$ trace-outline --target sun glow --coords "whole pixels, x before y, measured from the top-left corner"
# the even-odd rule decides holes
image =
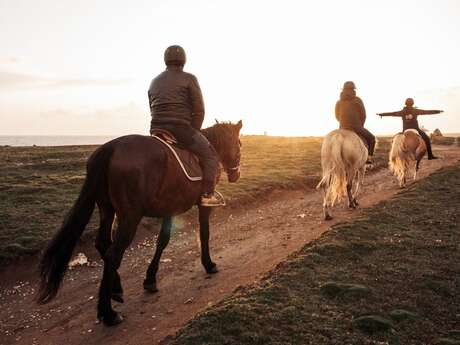
[[[125,4],[106,1],[56,2],[48,0],[31,12],[28,1],[0,2],[0,12],[2,51],[0,55],[0,100],[1,134],[106,134],[147,133],[150,118],[146,93],[150,80],[164,69],[162,55],[165,47],[171,44],[181,44],[189,54],[186,69],[198,76],[204,95],[207,112],[205,125],[211,125],[215,118],[222,120],[244,120],[243,134],[295,135],[323,135],[337,126],[333,110],[344,80],[354,80],[368,111],[367,127],[377,134],[393,133],[401,129],[398,119],[379,119],[374,113],[395,110],[401,107],[406,97],[414,97],[417,105],[423,108],[441,108],[446,112],[440,117],[425,117],[420,121],[429,129],[439,128],[443,131],[460,131],[460,121],[455,117],[460,108],[460,70],[455,67],[460,58],[460,47],[457,43],[460,25],[457,19],[460,12],[456,1],[385,1],[325,1],[321,2],[287,1],[218,2],[206,1],[153,2],[140,0]]]

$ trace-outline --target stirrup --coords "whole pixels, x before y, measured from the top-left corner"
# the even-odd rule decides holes
[[[201,196],[200,202],[200,206],[207,207],[216,207],[225,206],[226,204],[225,200],[223,196],[220,192],[216,191],[214,193],[208,196],[205,195]]]

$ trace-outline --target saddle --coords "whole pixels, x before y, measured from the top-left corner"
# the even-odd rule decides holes
[[[190,181],[202,181],[202,172],[201,168],[199,164],[199,160],[197,156],[183,147],[181,147],[178,141],[172,133],[166,130],[162,129],[154,129],[151,134],[152,138],[160,142],[167,147],[173,157],[175,158],[184,174]]]
[[[415,129],[411,129],[413,128],[410,129],[406,129],[403,133],[403,134],[407,133],[411,133],[415,134],[420,137],[421,137],[420,133]]]

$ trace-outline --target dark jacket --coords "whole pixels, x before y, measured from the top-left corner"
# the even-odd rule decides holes
[[[152,119],[151,124],[151,128],[163,125],[190,125],[197,130],[201,129],[205,111],[201,90],[197,80],[195,76],[189,73],[184,72],[180,66],[169,66],[166,70],[152,80],[148,93],[149,102]]]
[[[439,110],[424,110],[413,107],[406,106],[400,111],[395,112],[381,113],[377,115],[384,116],[390,116],[401,117],[403,121],[403,132],[407,129],[415,129],[419,130],[419,126],[417,118],[418,115],[438,114],[442,112]]]
[[[345,129],[356,129],[363,128],[366,118],[366,113],[364,105],[361,99],[355,95],[354,90],[343,90],[340,96],[340,100],[336,104],[335,109],[335,113],[336,117],[340,124],[340,128]]]

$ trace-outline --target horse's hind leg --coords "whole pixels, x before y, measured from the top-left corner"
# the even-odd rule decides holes
[[[352,191],[353,184],[352,182],[348,182],[346,187],[347,189],[348,203],[348,207],[354,209],[356,208],[356,206]]]
[[[329,201],[328,203],[329,197],[328,192],[328,188],[327,186],[323,186],[322,191],[323,189],[323,208],[324,220],[328,221],[333,219],[329,212]]]
[[[157,244],[154,256],[148,268],[146,273],[146,277],[143,283],[144,289],[149,292],[157,292],[158,290],[156,284],[156,276],[159,266],[160,259],[163,251],[169,243],[171,231],[172,223],[172,216],[163,218],[161,229],[157,240]]]
[[[357,207],[360,204],[357,202],[357,198],[361,185],[363,184],[365,175],[366,168],[365,166],[358,170],[356,180],[354,191],[352,193],[354,205]]]
[[[98,318],[103,321],[105,325],[110,326],[116,325],[123,320],[121,316],[112,309],[111,301],[115,279],[117,275],[117,271],[120,266],[123,255],[126,249],[130,244],[134,236],[141,217],[132,215],[131,217],[124,216],[119,218],[117,231],[116,231],[113,242],[107,250],[103,258],[104,262],[103,278],[100,287],[98,305]]]
[[[211,207],[201,207],[200,205],[199,210],[200,236],[201,250],[201,261],[207,273],[211,274],[218,272],[216,264],[212,262],[209,251],[209,219],[211,212]]]
[[[112,228],[114,221],[115,216],[115,212],[112,206],[108,203],[98,202],[99,211],[100,219],[100,223],[95,243],[95,246],[99,253],[102,259],[104,259],[105,254],[112,242]],[[117,271],[113,283],[112,295],[112,299],[118,302],[123,303],[123,291],[119,275]]]
[[[420,167],[420,163],[421,159],[417,159],[416,164],[414,175],[414,180],[418,179],[417,178],[417,174]]]

